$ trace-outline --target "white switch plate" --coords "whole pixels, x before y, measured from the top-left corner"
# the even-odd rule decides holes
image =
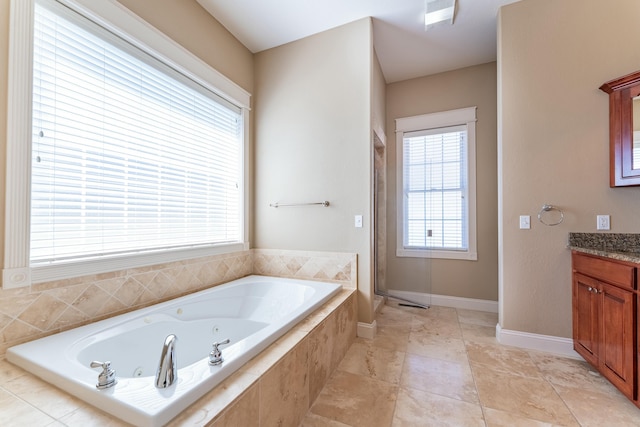
[[[597,230],[610,230],[610,216],[608,215],[597,215]]]
[[[363,226],[363,216],[361,215],[355,215],[355,227],[358,228],[362,228]]]
[[[519,224],[520,224],[519,228],[522,229],[530,229],[531,227],[530,220],[530,216],[528,215],[521,215],[520,218]]]

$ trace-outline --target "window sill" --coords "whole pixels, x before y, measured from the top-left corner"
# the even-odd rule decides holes
[[[436,250],[414,249],[403,249],[405,248],[396,250],[396,256],[399,257],[422,258],[443,259],[453,259],[460,260],[477,261],[477,252],[473,251],[456,251]]]
[[[93,260],[53,265],[31,267],[31,283],[22,285],[27,287],[29,284],[66,279],[121,270],[184,260],[248,250],[250,244],[239,242],[235,243],[217,245],[206,247],[187,249],[114,257],[109,259]]]

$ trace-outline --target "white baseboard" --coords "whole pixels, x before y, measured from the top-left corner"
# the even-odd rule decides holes
[[[532,350],[542,351],[577,359],[583,359],[573,348],[573,339],[545,335],[535,334],[525,332],[502,329],[498,323],[496,326],[496,339],[502,344]]]
[[[377,324],[375,320],[371,324],[359,322],[357,324],[357,336],[362,338],[371,339],[375,338],[377,331]]]
[[[416,292],[393,290],[388,290],[389,295],[404,299],[410,301],[414,301],[423,305],[433,305],[456,308],[474,310],[494,313],[498,313],[498,301],[483,300],[451,296],[431,294]]]

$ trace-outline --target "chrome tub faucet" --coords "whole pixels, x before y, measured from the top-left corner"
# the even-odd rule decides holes
[[[171,334],[166,337],[162,350],[159,365],[156,375],[156,380],[155,384],[157,388],[166,388],[172,385],[177,380],[178,374],[177,364],[175,351],[175,347],[177,339],[177,335]]]

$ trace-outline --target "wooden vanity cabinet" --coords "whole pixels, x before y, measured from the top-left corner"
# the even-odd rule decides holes
[[[634,264],[573,252],[572,256],[573,272],[573,331],[574,349],[622,392],[637,404],[638,390],[638,328],[636,278],[637,270]]]

